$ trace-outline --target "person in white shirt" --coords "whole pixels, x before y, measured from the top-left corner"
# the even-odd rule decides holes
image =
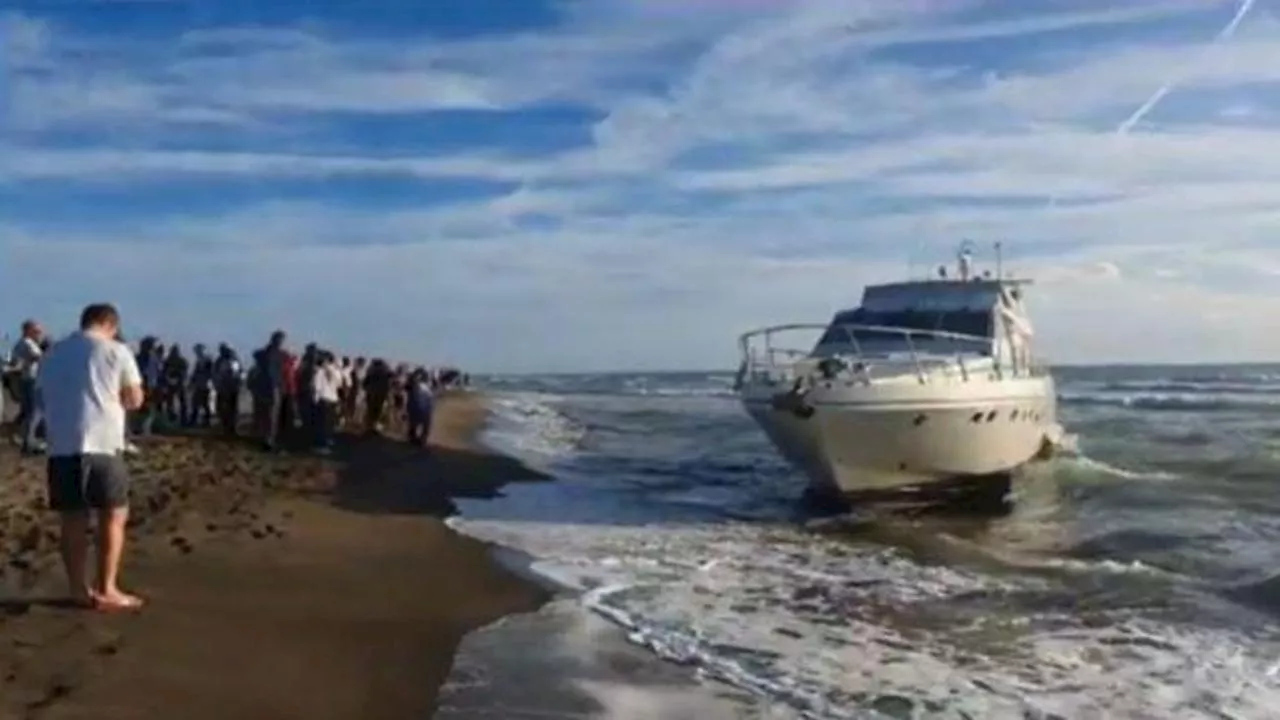
[[[142,607],[142,600],[119,589],[118,580],[128,514],[130,479],[122,454],[126,448],[126,414],[142,406],[144,395],[138,364],[129,348],[117,340],[120,324],[118,311],[109,304],[96,304],[86,307],[81,316],[81,330],[54,345],[42,359],[36,385],[44,407],[49,460],[47,480],[50,508],[60,514],[62,556],[72,595],[80,603],[101,610],[130,610]],[[89,513],[96,514],[97,573],[92,585],[87,577]]]
[[[343,371],[338,365],[333,354],[326,351],[319,351],[316,356],[318,358],[311,384],[312,411],[314,415],[315,442],[318,450],[327,453],[332,447],[342,389],[345,379]]]
[[[407,409],[408,429],[408,438],[411,443],[426,447],[429,439],[434,405],[434,396],[433,383],[428,372],[422,368],[418,368],[409,376]]]
[[[16,385],[19,404],[19,413],[16,422],[24,453],[32,453],[38,449],[37,435],[40,423],[39,405],[35,384],[43,352],[42,343],[44,336],[43,328],[35,320],[26,320],[21,327],[22,335],[11,352],[11,365],[17,375]]]

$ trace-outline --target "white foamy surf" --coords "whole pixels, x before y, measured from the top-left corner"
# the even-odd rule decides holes
[[[545,393],[525,392],[489,396],[490,418],[483,440],[495,449],[518,458],[540,469],[572,453],[586,431],[557,409],[557,404],[563,400],[558,396]]]
[[[785,708],[774,708],[723,688],[715,695],[697,681],[690,669],[665,664],[628,642],[617,627],[571,600],[556,600],[534,613],[508,617],[469,635],[461,644],[449,679],[441,689],[435,716],[438,720],[520,720],[576,718],[602,720],[785,720],[795,716]]]
[[[1090,608],[1081,587],[1050,576],[986,572],[921,561],[902,548],[819,537],[785,521],[746,523],[698,521],[663,522],[638,510],[605,478],[576,474],[577,453],[588,430],[568,416],[561,396],[521,394],[494,398],[494,446],[559,473],[561,482],[508,487],[499,502],[464,501],[452,525],[464,533],[528,554],[532,571],[576,592],[584,607],[624,629],[631,641],[675,662],[696,667],[705,677],[730,683],[810,718],[914,717],[923,718],[1262,718],[1280,702],[1280,686],[1272,667],[1280,648],[1238,629],[1208,628],[1144,615],[1139,608]],[[1097,470],[1132,482],[1157,478],[1097,462]],[[1146,569],[1100,561],[1113,574],[1134,574],[1146,581]],[[1071,576],[1087,574],[1089,562],[1071,560]]]

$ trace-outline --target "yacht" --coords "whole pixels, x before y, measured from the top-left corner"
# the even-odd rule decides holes
[[[1063,435],[1056,417],[1056,394],[1052,375],[1033,355],[1033,331],[1023,299],[1031,280],[1004,277],[998,244],[996,272],[975,273],[972,242],[961,244],[955,268],[939,267],[935,277],[865,287],[860,306],[838,311],[829,323],[780,325],[751,331],[740,337],[742,359],[735,388],[748,412],[784,457],[808,476],[812,492],[852,500],[986,485],[997,480],[1007,489],[1010,473],[1035,459],[1050,454]],[[806,333],[811,344],[792,348],[799,340]]]

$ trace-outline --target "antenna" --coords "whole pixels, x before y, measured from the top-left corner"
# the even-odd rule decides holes
[[[962,241],[957,254],[959,276],[962,281],[966,281],[970,280],[971,267],[972,263],[972,252],[974,244],[971,240],[967,239]]]
[[[996,241],[994,244],[996,259],[996,280],[1004,280],[1003,265],[1003,241]]]

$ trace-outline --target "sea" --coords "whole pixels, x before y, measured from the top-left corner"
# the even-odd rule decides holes
[[[782,461],[733,397],[731,372],[476,377],[494,408],[485,442],[553,475],[554,481],[510,484],[496,500],[463,502],[453,527],[487,541],[528,571],[564,590],[572,606],[606,624],[648,655],[690,670],[709,688],[734,688],[741,717],[797,718],[1155,719],[1280,719],[1280,366],[1058,367],[1059,417],[1073,441],[1069,452],[1020,472],[1005,506],[963,513],[905,512],[894,508],[817,509],[803,498],[804,478]]]

